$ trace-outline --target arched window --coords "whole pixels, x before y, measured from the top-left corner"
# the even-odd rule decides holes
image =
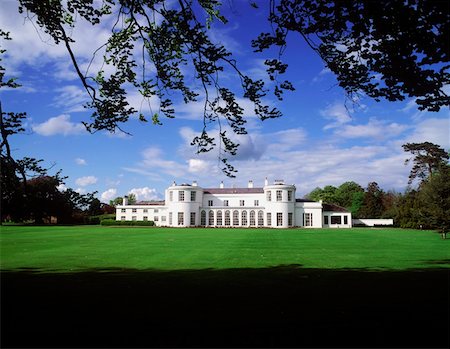
[[[234,210],[233,213],[233,224],[234,226],[238,226],[239,224],[239,212],[236,210]]]
[[[208,214],[208,225],[210,226],[214,226],[214,211],[210,210]]]
[[[203,209],[201,212],[201,220],[200,224],[201,226],[205,226],[206,224],[206,213]]]
[[[230,212],[231,211],[227,210],[225,212],[225,225],[228,226],[230,225]]]
[[[216,225],[218,226],[222,226],[222,211],[220,210],[218,211],[217,212],[217,221]]]
[[[258,226],[263,226],[264,224],[264,220],[263,211],[261,210],[259,211],[258,212]]]
[[[247,226],[248,224],[247,215],[247,211],[242,211],[241,216],[241,225],[243,226]]]
[[[250,212],[250,226],[255,226],[255,212],[256,211],[252,210]]]

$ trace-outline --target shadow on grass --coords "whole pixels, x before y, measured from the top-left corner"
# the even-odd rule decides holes
[[[424,347],[448,347],[449,329],[449,269],[434,269],[403,271],[384,271],[303,269],[299,264],[262,269],[190,270],[173,271],[109,269],[92,270],[73,273],[37,273],[32,270],[3,272],[1,276],[2,336],[2,347]]]

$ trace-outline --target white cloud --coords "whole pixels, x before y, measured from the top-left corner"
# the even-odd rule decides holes
[[[325,119],[333,121],[326,125],[323,129],[325,130],[335,128],[347,123],[352,120],[347,109],[343,103],[335,102],[334,104],[330,105],[324,109],[319,112]]]
[[[70,121],[70,115],[63,114],[58,116],[53,117],[42,123],[32,125],[32,130],[40,135],[46,136],[50,136],[54,135],[61,134],[65,136],[70,135],[81,134],[87,132],[84,126],[80,123],[74,123]]]
[[[61,183],[62,184],[58,185],[57,189],[61,192],[64,192],[68,189],[65,184]]]
[[[83,177],[77,178],[75,182],[78,186],[83,187],[97,183],[98,179],[97,177],[93,176],[85,176]]]
[[[428,141],[437,144],[446,149],[450,149],[450,112],[447,118],[431,118],[424,120],[416,125],[414,132],[405,140],[408,142],[414,142],[419,143]]]
[[[74,191],[80,194],[85,194],[87,193],[86,189],[79,187],[80,188],[76,188]]]
[[[131,193],[135,195],[137,200],[144,201],[156,200],[161,199],[161,195],[159,195],[155,189],[147,187],[144,187],[140,188],[134,188],[129,191],[129,193]]]
[[[395,136],[397,136],[405,131],[409,126],[396,123],[389,123],[375,119],[370,119],[367,124],[353,125],[344,125],[340,128],[335,130],[335,134],[341,137],[346,138],[369,138],[379,140],[381,140]]]
[[[101,194],[101,200],[104,202],[108,202],[116,197],[117,193],[117,189],[113,188],[111,188],[105,191]]]
[[[60,108],[63,108],[66,113],[79,112],[83,112],[87,110],[83,106],[89,99],[87,92],[79,87],[74,85],[67,85],[60,88],[55,89],[56,97],[55,95],[53,106]]]
[[[210,165],[207,161],[199,159],[189,159],[188,162],[188,171],[192,173],[202,173],[209,172]]]
[[[83,166],[87,165],[87,163],[85,159],[80,158],[76,158],[75,161],[77,165],[79,165]]]

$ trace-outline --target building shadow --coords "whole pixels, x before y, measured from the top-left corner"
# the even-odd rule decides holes
[[[117,268],[88,270],[74,273],[41,273],[34,270],[7,271],[1,273],[1,347],[283,347],[449,347],[449,269],[433,269],[394,271],[304,269],[299,265],[287,265],[263,269],[187,270],[168,271],[123,269]]]

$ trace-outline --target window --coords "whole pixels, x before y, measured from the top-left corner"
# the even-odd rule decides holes
[[[166,221],[166,216],[161,216],[161,221],[164,222]]]
[[[172,225],[172,212],[169,212],[169,225]]]
[[[121,216],[121,221],[125,221],[126,219],[126,217],[125,216]]]
[[[324,216],[324,225],[328,225],[329,223],[329,216]]]
[[[136,207],[135,209],[134,207],[132,210],[132,213],[136,213],[137,211]]]
[[[178,223],[179,227],[180,225],[184,225],[184,212],[178,212]]]
[[[288,215],[288,226],[293,226],[293,216],[292,212],[289,212]]]
[[[194,202],[196,201],[196,191],[191,191],[191,201]]]
[[[254,200],[254,206],[259,206],[259,200]]]
[[[144,214],[145,213],[148,213],[148,209],[143,209]]]
[[[154,213],[158,213],[159,211],[159,209],[154,209]]]
[[[288,191],[288,201],[292,201],[292,191]]]
[[[277,190],[276,193],[276,201],[282,201],[282,192],[281,190]]]
[[[158,216],[154,216],[154,219],[152,219],[156,222],[159,221],[159,217]]]
[[[209,207],[213,206],[213,200],[208,200],[208,206],[211,206]]]
[[[173,201],[173,191],[169,191],[169,201]]]
[[[255,212],[256,211],[252,210],[250,212],[250,226],[255,226]]]
[[[143,216],[143,221],[148,221],[148,217],[147,216]],[[156,219],[155,220],[156,222]]]
[[[343,216],[344,218],[344,224],[348,224],[348,216]]]
[[[208,225],[210,226],[214,226],[214,211],[210,210],[208,214]]]
[[[261,210],[259,211],[258,212],[258,226],[263,226],[264,224],[264,220],[263,211]]]
[[[184,191],[179,191],[178,194],[178,201],[183,202],[184,200]]]
[[[195,223],[196,214],[195,212],[191,212],[190,215],[190,224],[191,226],[195,226],[196,222]]]
[[[137,216],[132,216],[132,221],[137,221]]]
[[[233,213],[233,224],[234,226],[238,226],[239,224],[239,212],[236,210],[234,210]]]
[[[271,226],[272,225],[271,222],[271,214],[269,211],[267,214],[267,226]]]
[[[304,226],[312,226],[313,224],[313,220],[312,213],[304,213]]]
[[[277,213],[277,226],[282,226],[283,224],[283,214],[281,213]]]
[[[331,224],[341,224],[341,216],[331,216]]]
[[[271,191],[267,191],[266,193],[266,197],[267,201],[269,201],[270,203],[271,199]]]
[[[201,220],[200,224],[201,226],[205,226],[206,224],[206,213],[203,209],[201,212]]]
[[[247,211],[242,211],[241,216],[241,225],[243,226],[247,226],[248,224],[247,215]]]
[[[245,205],[245,201],[244,200],[240,200],[240,206],[244,206]]]
[[[230,224],[230,212],[231,211],[227,210],[225,212],[225,226],[229,226]]]
[[[229,201],[228,200],[224,200],[223,204],[224,202],[224,206],[229,206]]]
[[[124,213],[126,212],[126,209],[121,209],[121,212]]]
[[[220,210],[218,211],[217,212],[217,221],[216,225],[219,226],[223,225],[222,224],[222,211]]]

